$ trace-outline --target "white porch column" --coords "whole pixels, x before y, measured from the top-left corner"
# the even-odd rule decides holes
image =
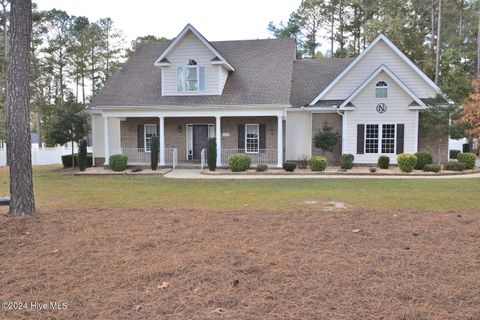
[[[110,150],[109,143],[109,118],[105,116],[103,117],[104,123],[104,154],[105,160],[104,165],[108,165],[109,163]]]
[[[165,166],[165,144],[164,125],[164,116],[160,116],[162,117],[159,117],[159,132],[160,156],[160,166]]]
[[[216,123],[215,127],[216,131],[215,138],[216,136],[216,151],[217,155],[216,164],[217,167],[221,167],[222,166],[221,151],[221,141],[222,137],[221,130],[221,118],[220,116],[216,116]]]
[[[283,116],[277,116],[277,167],[281,169],[283,162]]]

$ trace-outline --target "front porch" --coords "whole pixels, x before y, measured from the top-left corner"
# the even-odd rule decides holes
[[[229,156],[235,153],[246,153],[252,160],[252,166],[259,164],[265,164],[274,167],[281,167],[283,162],[284,146],[284,126],[282,113],[275,116],[268,115],[262,116],[192,116],[184,117],[174,116],[140,117],[136,116],[114,117],[103,114],[103,131],[104,157],[100,157],[93,153],[97,163],[108,165],[108,157],[113,154],[125,154],[128,158],[128,165],[137,166],[150,166],[150,142],[152,136],[158,136],[160,141],[159,166],[175,167],[179,166],[188,167],[197,167],[206,166],[206,149],[208,138],[216,137],[217,146],[217,167],[228,167]]]

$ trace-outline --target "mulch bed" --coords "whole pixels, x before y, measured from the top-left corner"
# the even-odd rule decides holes
[[[67,309],[52,311],[0,311],[0,318],[11,319],[307,319],[480,319],[480,212],[384,212],[343,209],[327,211],[321,203],[303,211],[273,213],[253,211],[236,212],[148,209],[63,210],[37,213],[30,217],[15,219],[2,214],[0,220],[0,301],[67,302]]]
[[[282,169],[276,168],[270,168],[266,171],[262,172],[257,172],[254,168],[243,172],[233,172],[228,169],[219,168],[214,171],[209,171],[208,169],[204,169],[201,173],[207,175],[281,175],[292,176],[299,175],[297,176],[308,175],[335,175],[358,176],[441,176],[464,175],[480,173],[480,169],[467,170],[463,171],[441,171],[437,173],[431,172],[425,172],[421,170],[413,170],[412,172],[408,173],[401,172],[397,167],[392,167],[388,169],[377,169],[376,172],[370,172],[368,167],[355,167],[349,170],[342,170],[338,167],[328,167],[324,172],[316,171],[312,171],[309,169],[297,169],[293,172],[288,172]]]
[[[119,172],[114,171],[109,169],[105,169],[104,167],[91,167],[82,172],[77,171],[73,174],[76,176],[90,176],[95,175],[93,176],[106,175],[163,175],[171,171],[171,168],[159,168],[155,171],[148,168],[143,168],[139,171],[135,168],[127,168],[126,170]]]

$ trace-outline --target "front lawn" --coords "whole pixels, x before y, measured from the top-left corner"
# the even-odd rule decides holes
[[[291,210],[312,207],[312,202],[342,201],[351,207],[365,209],[391,209],[454,210],[474,209],[480,207],[480,179],[408,179],[403,180],[341,179],[229,180],[174,180],[156,176],[105,176],[73,177],[70,171],[55,167],[36,167],[34,172],[35,194],[38,208],[43,209],[78,208],[144,208],[159,207],[167,209],[186,208],[195,209],[241,209],[248,208],[272,211],[283,210]],[[8,171],[4,168],[0,168],[0,194],[8,194]]]

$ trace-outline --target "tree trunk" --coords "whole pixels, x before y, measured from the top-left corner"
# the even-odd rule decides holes
[[[6,94],[7,89],[6,80],[6,67],[8,63],[8,37],[7,20],[8,14],[7,8],[8,2],[6,1],[2,1],[3,20],[4,42],[4,68],[2,76],[5,84],[5,100],[7,92]],[[11,157],[10,152],[11,148],[8,141],[8,136],[5,143],[6,153],[6,161],[7,165],[10,165],[10,161]],[[8,128],[8,111],[6,107],[4,111],[5,119],[5,128]],[[8,135],[8,129],[7,131],[7,137]]]
[[[441,32],[442,4],[442,0],[439,0],[438,5],[438,16],[437,37],[436,53],[435,74],[435,82],[437,85],[439,84],[440,70],[441,48]]]
[[[331,50],[331,56],[333,59],[334,51],[334,24],[335,16],[334,18],[335,11],[335,7],[332,3],[331,8],[331,31],[330,29],[331,35],[331,44],[330,42]]]
[[[22,216],[29,213],[33,213],[35,209],[32,175],[31,148],[29,109],[29,88],[30,48],[32,28],[32,5],[31,0],[13,0],[11,6],[11,17],[9,45],[11,58],[8,62],[7,77],[7,94],[8,128],[11,150],[10,183],[11,200],[10,205],[10,214],[14,216]]]
[[[435,38],[435,16],[436,10],[436,0],[432,0],[431,20],[431,40],[430,47],[433,53],[434,48]]]
[[[81,79],[82,95],[82,102],[85,107],[85,76],[83,71],[82,71],[81,75]]]
[[[74,173],[75,169],[75,165],[74,150],[74,142],[72,139],[71,143],[72,159],[72,170]]]
[[[339,29],[340,35],[339,39],[340,51],[341,57],[343,57],[344,45],[344,39],[343,20],[343,5],[342,0],[339,0]]]

